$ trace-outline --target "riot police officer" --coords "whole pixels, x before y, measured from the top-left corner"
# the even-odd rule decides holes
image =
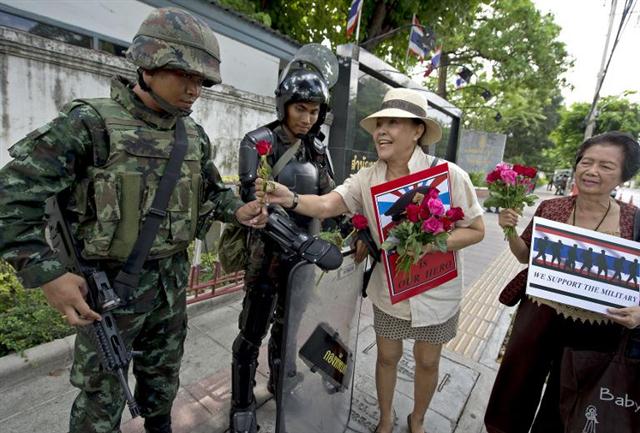
[[[273,168],[276,180],[298,194],[326,194],[334,188],[330,158],[320,130],[329,109],[329,89],[337,79],[337,60],[329,50],[317,44],[310,44],[301,48],[283,72],[275,93],[276,97],[277,120],[248,133],[241,142],[239,154],[239,174],[241,185],[241,198],[247,203],[255,198],[254,182],[257,176],[258,160],[256,144],[265,139],[273,148],[268,156],[269,165]],[[274,395],[280,371],[286,283],[289,271],[296,259],[288,256],[261,230],[253,230],[250,234],[250,252],[248,264],[245,270],[245,296],[239,322],[239,333],[233,344],[231,427],[233,433],[255,432],[257,428],[255,413],[255,397],[253,392],[259,348],[271,322],[271,335],[268,346],[269,377],[268,390]],[[289,217],[301,228],[309,232],[318,231],[319,221],[290,212]]]
[[[66,210],[83,257],[111,278],[119,272],[132,249],[143,221],[157,209],[151,207],[174,143],[186,141],[187,150],[168,207],[147,258],[138,276],[139,282],[128,295],[118,294],[128,301],[112,312],[127,346],[142,353],[133,360],[133,372],[137,380],[135,395],[148,433],[171,433],[171,408],[179,386],[179,372],[186,333],[186,290],[189,264],[185,250],[197,231],[204,232],[210,219],[261,227],[268,216],[258,202],[244,204],[224,185],[211,157],[210,141],[202,128],[189,117],[191,106],[200,95],[203,88],[220,82],[218,43],[211,29],[202,21],[180,9],[155,9],[142,24],[127,53],[128,59],[137,66],[137,83],[118,76],[111,82],[111,97],[72,101],[53,121],[29,134],[10,149],[13,160],[0,171],[0,253],[16,270],[25,288],[41,286],[47,299],[71,325],[88,325],[100,317],[84,300],[85,281],[82,277],[68,272],[46,242],[42,225],[45,199],[66,190],[71,194]],[[70,382],[81,391],[72,405],[69,430],[73,433],[117,432],[125,402],[117,379],[102,369],[94,345],[84,327],[78,329]],[[186,131],[186,138],[177,133],[177,124]]]

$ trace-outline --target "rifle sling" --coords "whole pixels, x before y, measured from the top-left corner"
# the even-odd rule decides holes
[[[134,289],[138,286],[140,273],[147,258],[160,225],[167,214],[166,210],[171,195],[180,176],[181,167],[185,157],[188,145],[187,135],[183,119],[179,116],[176,121],[174,139],[174,145],[171,151],[169,159],[150,208],[146,215],[145,220],[131,252],[122,268],[117,275],[113,283],[113,288],[126,304],[131,300]]]

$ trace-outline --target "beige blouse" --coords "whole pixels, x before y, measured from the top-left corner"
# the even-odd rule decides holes
[[[374,270],[367,291],[371,300],[378,308],[391,315],[406,320],[410,320],[413,327],[427,326],[443,323],[458,312],[462,295],[463,281],[463,266],[460,253],[455,252],[458,265],[458,277],[443,284],[413,297],[395,304],[391,304],[389,292],[384,274],[384,265],[378,264]],[[370,191],[371,187],[385,182],[386,163],[379,160],[371,166],[361,169],[334,190],[341,195],[351,213],[363,213],[368,219],[373,237],[379,248],[381,243],[375,224],[376,219]],[[455,164],[442,160],[442,163],[448,163],[452,205],[461,207],[466,218],[457,222],[455,226],[462,227],[470,226],[472,220],[483,214],[483,209],[477,199],[474,188],[467,173]],[[408,163],[409,173],[414,173],[430,167],[434,157],[425,154],[420,147],[416,147]]]

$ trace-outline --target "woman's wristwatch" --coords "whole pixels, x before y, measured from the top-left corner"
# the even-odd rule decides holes
[[[293,191],[293,196],[292,203],[290,207],[287,207],[288,210],[292,210],[296,208],[298,204],[299,200],[299,196],[297,192]]]

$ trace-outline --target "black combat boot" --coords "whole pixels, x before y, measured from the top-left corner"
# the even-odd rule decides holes
[[[164,414],[166,415],[161,415],[150,417],[145,418],[144,426],[146,433],[172,433],[171,422],[171,418],[170,414]]]
[[[257,433],[259,429],[256,418],[256,404],[255,400],[251,405],[245,408],[236,408],[232,407],[230,414],[230,433]]]

